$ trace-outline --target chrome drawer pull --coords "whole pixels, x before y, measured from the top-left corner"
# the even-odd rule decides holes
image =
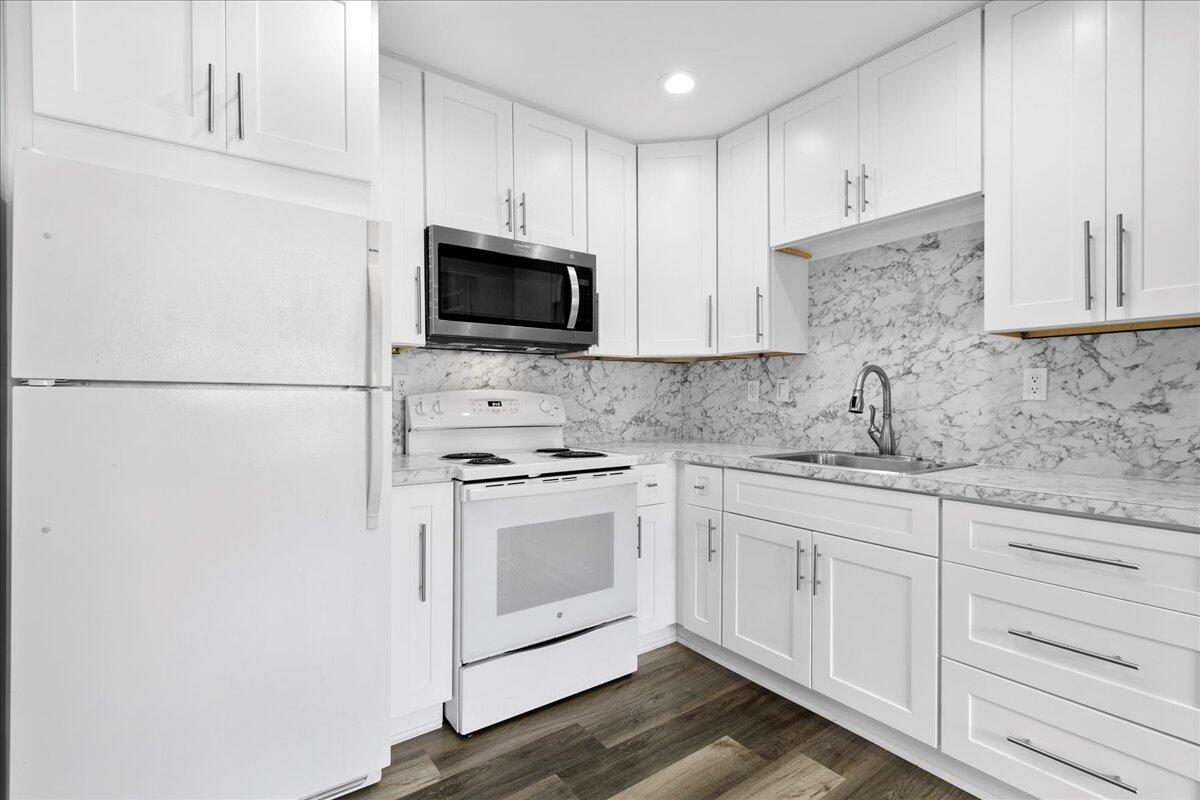
[[[637,516],[636,530],[637,536],[636,551],[638,560],[642,558],[642,519],[641,514]]]
[[[798,592],[803,587],[801,586],[804,576],[802,573],[802,560],[805,549],[797,541],[796,552],[796,585],[795,587]]]
[[[1007,741],[1025,749],[1082,772],[1107,783],[1137,795],[1138,789],[1124,782],[1116,775],[1107,775],[1072,761],[1032,744],[1030,740],[1007,736]]]
[[[712,562],[713,556],[716,552],[713,546],[713,540],[714,526],[712,521],[710,518],[707,522],[707,534],[708,538],[707,553],[707,558],[709,562]]]
[[[1139,665],[1115,655],[1111,656],[1091,651],[1065,643],[1059,642],[1039,636],[1027,630],[1023,631],[1009,628],[1008,633],[1014,636],[1058,648],[1103,661],[1136,670],[1140,669]]]
[[[1140,565],[1122,560],[1105,558],[1041,547],[1029,543],[1015,542],[1009,542],[1008,546],[1013,548],[1074,559],[1135,570],[1140,570]]]

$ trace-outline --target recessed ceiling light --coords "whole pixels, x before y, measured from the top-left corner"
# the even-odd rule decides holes
[[[679,95],[685,94],[691,91],[695,85],[695,79],[686,73],[682,72],[676,72],[665,77],[662,82],[663,89],[670,94]]]

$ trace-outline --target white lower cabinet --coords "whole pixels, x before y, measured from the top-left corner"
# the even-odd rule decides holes
[[[638,563],[637,574],[638,594],[637,611],[639,635],[651,634],[675,623],[675,577],[676,569],[674,525],[674,507],[671,502],[638,507],[637,536],[637,551]]]
[[[678,621],[685,629],[719,644],[721,640],[722,523],[720,510],[685,504],[682,508],[678,540],[680,573],[678,577]]]
[[[1194,800],[1200,797],[1200,748],[1196,745],[943,658],[942,665],[942,752],[1040,798],[1149,798],[1161,800]]]
[[[447,702],[451,698],[453,607],[453,492],[451,482],[398,486],[392,490],[392,585],[391,589],[392,673],[392,737],[405,733],[405,716]]]
[[[810,685],[811,624],[810,619],[812,605],[811,568],[812,532],[801,529],[726,513],[723,518],[724,567],[722,599],[722,643],[724,647],[805,686]]]
[[[824,534],[818,533],[813,536],[816,586],[813,598],[812,689],[932,746],[937,745],[938,559]]]

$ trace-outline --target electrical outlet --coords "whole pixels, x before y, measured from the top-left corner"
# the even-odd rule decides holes
[[[780,379],[776,382],[775,389],[775,399],[779,402],[790,402],[790,379]]]
[[[1026,368],[1023,372],[1023,391],[1022,400],[1045,401],[1047,392],[1048,372],[1047,368]]]
[[[393,374],[393,395],[395,399],[407,395],[409,390],[410,376],[399,374]]]
[[[761,389],[759,380],[750,380],[747,384],[747,400],[750,402],[759,402]]]

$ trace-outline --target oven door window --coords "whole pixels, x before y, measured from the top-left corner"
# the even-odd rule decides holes
[[[564,330],[568,329],[572,305],[572,286],[567,265],[445,244],[438,247],[438,316],[443,320]]]
[[[497,531],[497,583],[496,606],[499,617],[612,588],[614,579],[614,514],[605,513],[503,528]]]

